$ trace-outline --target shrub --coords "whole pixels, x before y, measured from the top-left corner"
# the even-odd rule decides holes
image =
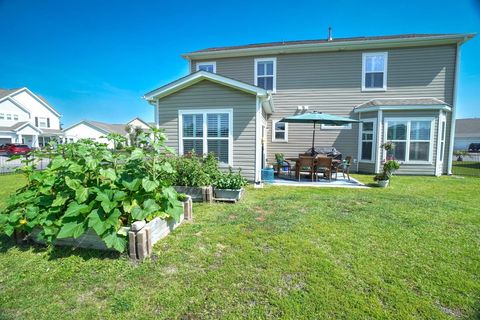
[[[397,161],[393,160],[389,160],[384,163],[382,173],[379,174],[373,177],[374,181],[381,181],[390,180],[394,172],[400,168],[400,164]]]
[[[176,157],[167,158],[165,161],[170,163],[175,169],[175,174],[172,178],[172,184],[180,186],[196,187],[209,186],[216,180],[220,173],[218,162],[215,155],[212,153],[206,156],[205,158],[194,154]]]
[[[246,179],[242,177],[240,169],[237,174],[233,172],[232,168],[229,168],[229,171],[226,173],[220,173],[219,177],[217,179],[213,184],[215,188],[220,189],[225,189],[238,190],[247,185],[247,181]]]
[[[106,145],[88,140],[58,146],[52,150],[52,161],[44,171],[37,171],[33,160],[28,160],[23,170],[27,178],[27,185],[19,190],[8,200],[7,207],[0,215],[0,230],[11,237],[15,230],[29,232],[36,228],[42,229],[38,237],[50,242],[58,238],[79,237],[90,227],[98,234],[108,247],[123,252],[126,247],[126,235],[121,228],[139,220],[150,220],[156,217],[179,219],[183,210],[177,194],[168,182],[161,179],[162,175],[173,174],[174,170],[170,164],[161,162],[164,152],[171,152],[163,145],[166,138],[163,132],[157,129],[152,129],[152,137],[149,142],[152,152],[147,152],[140,148],[135,148],[132,152],[116,153],[107,149]]]

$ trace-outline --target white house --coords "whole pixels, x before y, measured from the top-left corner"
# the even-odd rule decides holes
[[[81,139],[88,139],[107,144],[109,148],[113,148],[113,144],[106,139],[106,136],[110,133],[117,133],[123,135],[128,139],[128,133],[126,129],[128,125],[132,128],[140,127],[143,131],[149,129],[152,125],[137,117],[124,124],[112,124],[89,120],[83,120],[63,130],[66,140],[70,142],[75,142]]]
[[[29,145],[31,147],[44,147],[51,139],[60,138],[63,136],[60,125],[60,114],[41,96],[33,93],[27,87],[15,89],[0,89],[0,144],[11,143],[20,143]]]

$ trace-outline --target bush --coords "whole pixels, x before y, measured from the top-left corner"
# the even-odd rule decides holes
[[[211,185],[216,180],[220,173],[218,162],[215,155],[212,153],[205,158],[194,154],[176,157],[167,158],[165,161],[170,163],[174,167],[176,172],[172,177],[172,184],[179,186],[198,187],[207,186]]]
[[[239,169],[238,173],[234,173],[232,169],[230,167],[228,173],[220,173],[219,177],[217,179],[213,184],[216,189],[225,189],[238,190],[247,185],[247,181],[246,179],[242,177],[241,172]]]
[[[108,247],[122,252],[126,249],[127,240],[122,228],[138,220],[150,220],[156,217],[179,219],[183,211],[182,204],[178,199],[178,195],[169,182],[162,179],[161,177],[175,172],[171,165],[161,161],[165,152],[170,152],[164,145],[166,137],[159,129],[152,129],[152,138],[148,138],[151,153],[137,147],[130,152],[116,153],[108,150],[106,145],[88,140],[58,146],[52,150],[52,161],[44,171],[36,171],[34,160],[26,160],[26,166],[22,169],[27,178],[27,185],[19,190],[8,200],[6,209],[0,213],[0,230],[10,236],[17,230],[30,233],[34,228],[41,228],[39,237],[49,243],[58,238],[79,237],[90,227],[98,234]]]
[[[389,160],[384,163],[382,173],[379,174],[373,177],[374,181],[383,181],[390,180],[394,172],[400,168],[400,164],[397,161],[393,160]]]

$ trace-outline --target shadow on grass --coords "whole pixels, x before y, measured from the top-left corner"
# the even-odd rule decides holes
[[[36,253],[46,253],[50,261],[51,260],[60,259],[72,256],[76,256],[82,258],[83,260],[98,259],[104,260],[105,259],[118,259],[122,254],[115,251],[104,251],[100,250],[59,246],[49,246],[38,244],[30,240],[24,241],[18,244],[14,239],[0,234],[0,254],[5,253],[14,248],[24,252],[29,251]]]

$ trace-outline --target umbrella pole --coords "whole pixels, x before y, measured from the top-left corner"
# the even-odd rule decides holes
[[[312,148],[311,155],[313,156],[315,153],[314,147],[315,143],[315,133],[316,123],[314,120],[313,124],[314,122],[313,135],[312,144]]]

